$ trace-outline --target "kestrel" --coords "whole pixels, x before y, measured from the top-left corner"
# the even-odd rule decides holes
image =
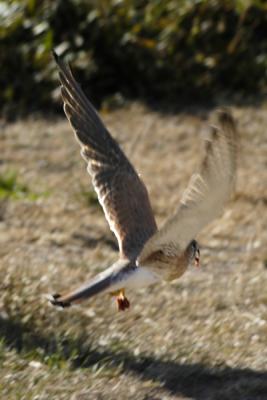
[[[50,300],[54,306],[66,307],[103,292],[116,297],[119,311],[129,308],[130,304],[125,295],[125,290],[149,285],[164,280],[171,281],[181,276],[192,261],[199,266],[199,246],[194,238],[207,224],[220,215],[233,190],[236,172],[236,163],[238,148],[238,136],[234,121],[229,111],[224,109],[217,112],[217,121],[215,126],[211,127],[211,138],[206,142],[205,155],[198,173],[193,174],[176,211],[158,231],[146,187],[116,141],[110,134],[93,106],[89,101],[74,78],[69,67],[54,53],[55,60],[58,67],[65,113],[73,129],[81,148],[81,154],[88,165],[88,170],[110,228],[116,236],[119,247],[119,258],[113,265],[78,288],[64,294],[53,295]]]

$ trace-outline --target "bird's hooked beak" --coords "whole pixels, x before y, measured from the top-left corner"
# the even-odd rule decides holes
[[[187,253],[189,257],[190,262],[192,262],[194,259],[194,263],[195,267],[200,267],[200,251],[199,246],[196,240],[192,240],[189,244],[187,248]]]
[[[199,268],[200,266],[200,251],[198,247],[195,252],[195,267]]]

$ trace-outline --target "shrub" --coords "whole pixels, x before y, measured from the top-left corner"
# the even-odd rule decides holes
[[[244,94],[261,92],[266,89],[267,75],[267,9],[264,1],[256,0],[240,1],[224,0],[167,0],[163,1],[157,0],[149,2],[140,0],[16,0],[0,2],[0,44],[1,82],[0,104],[3,111],[11,116],[45,107],[55,107],[54,91],[58,84],[57,75],[51,55],[51,49],[55,48],[75,69],[75,74],[86,87],[90,87],[90,97],[99,102],[104,96],[118,92],[131,97],[140,97],[157,102],[172,101],[182,98],[211,98],[219,91],[228,92],[238,91]]]

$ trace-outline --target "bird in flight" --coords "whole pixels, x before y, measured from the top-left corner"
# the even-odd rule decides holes
[[[205,154],[198,173],[193,174],[176,211],[164,224],[162,228],[158,230],[145,185],[115,140],[110,134],[96,111],[73,76],[70,68],[54,52],[54,57],[58,67],[65,113],[81,147],[81,155],[88,164],[87,168],[107,220],[118,241],[119,249],[119,258],[114,264],[81,286],[64,294],[55,294],[49,298],[54,306],[67,307],[101,293],[108,293],[116,297],[118,310],[129,309],[130,303],[125,294],[126,289],[147,286],[163,280],[170,281],[178,278],[184,273],[190,263],[194,262],[198,267],[200,255],[198,244],[194,238],[207,224],[220,215],[233,190],[236,172],[236,163],[238,148],[238,133],[231,113],[225,109],[217,111],[216,125],[211,127],[211,138],[206,143]]]

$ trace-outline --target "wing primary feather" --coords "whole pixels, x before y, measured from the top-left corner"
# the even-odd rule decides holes
[[[146,188],[133,167],[113,137],[109,133],[97,112],[85,95],[73,76],[70,68],[54,53],[54,57],[59,69],[59,76],[62,87],[61,92],[64,104],[64,111],[74,131],[76,137],[81,147],[81,155],[88,164],[87,170],[92,177],[92,181],[107,220],[118,241],[121,257],[134,258],[140,251],[145,243],[155,232],[157,228]]]

